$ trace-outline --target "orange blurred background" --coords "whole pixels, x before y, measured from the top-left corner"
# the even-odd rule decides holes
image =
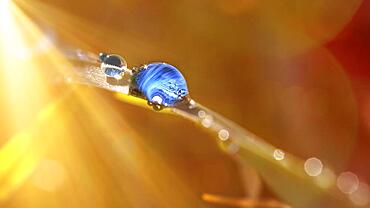
[[[239,199],[277,200],[295,207],[342,207],[342,201],[327,202],[325,196],[307,199],[295,191],[306,188],[280,185],[262,179],[250,164],[244,164],[220,150],[213,136],[190,122],[176,116],[158,113],[120,101],[114,94],[100,89],[60,82],[63,71],[73,67],[63,54],[63,46],[70,46],[97,53],[101,52],[118,53],[125,57],[130,67],[161,60],[177,66],[187,79],[191,96],[197,101],[229,118],[277,147],[302,159],[318,158],[338,175],[342,172],[350,171],[356,174],[362,189],[361,195],[348,196],[353,205],[370,206],[370,189],[366,184],[370,182],[370,95],[370,58],[370,2],[365,0],[314,0],[310,1],[288,0],[189,0],[185,1],[149,0],[66,1],[58,0],[0,0],[0,80],[0,113],[3,118],[0,122],[0,207],[194,207],[231,207],[225,204],[204,201],[204,194]],[[277,182],[281,174],[263,173]]]

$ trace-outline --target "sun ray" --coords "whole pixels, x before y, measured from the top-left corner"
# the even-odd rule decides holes
[[[116,178],[120,190],[127,196],[130,203],[141,203],[144,207],[146,202],[140,202],[140,194],[144,192],[154,201],[162,207],[172,207],[179,203],[184,207],[189,205],[199,207],[203,204],[197,195],[192,193],[189,187],[181,181],[155,150],[150,147],[144,139],[132,133],[134,131],[121,115],[118,115],[113,105],[105,110],[102,106],[110,106],[99,93],[89,89],[67,86],[63,92],[51,93],[50,79],[55,78],[49,74],[52,70],[54,75],[62,77],[72,68],[72,64],[65,58],[59,48],[47,41],[49,37],[17,6],[18,3],[27,8],[33,10],[28,2],[20,1],[2,1],[1,9],[0,44],[0,58],[2,62],[1,74],[4,78],[5,94],[8,108],[11,109],[11,121],[8,125],[16,131],[15,136],[7,140],[0,149],[0,203],[10,198],[14,192],[22,186],[28,187],[28,178],[37,170],[39,163],[53,153],[61,160],[70,161],[75,172],[69,174],[78,178],[82,175],[87,184],[92,189],[78,188],[71,189],[74,196],[67,200],[79,207],[83,204],[89,204],[91,199],[99,206],[104,207],[106,203],[104,188],[112,177]],[[81,108],[77,111],[84,111],[84,117],[73,114],[69,108],[62,105],[68,105],[63,98],[68,88],[72,89],[72,99],[70,108]],[[45,12],[51,17],[67,18],[69,22],[74,22],[73,18],[50,7],[43,7]],[[107,164],[108,168],[99,163],[91,167],[85,164],[85,158],[92,159],[102,159]],[[89,145],[97,150],[92,155],[86,156],[89,150],[77,148],[78,142]],[[96,30],[94,25],[77,21],[77,25],[90,31]],[[46,39],[47,45],[42,51],[37,51],[37,44]],[[121,178],[122,170],[129,171],[128,177],[135,180],[133,182]],[[61,22],[59,26],[65,26],[65,33],[72,39],[68,31],[73,28]],[[27,202],[31,206],[37,204],[37,199],[33,199]],[[95,181],[98,174],[104,175],[103,180]],[[79,183],[66,178],[65,184]],[[79,46],[86,46],[80,39],[76,38]],[[75,195],[81,199],[92,196],[85,200],[75,200]],[[63,144],[63,149],[58,148],[57,144]],[[55,18],[50,23],[55,25]],[[92,137],[92,132],[99,134]],[[45,59],[49,65],[45,67]],[[63,197],[59,194],[58,201]],[[113,156],[116,160],[110,161]],[[192,201],[185,200],[184,196]],[[82,32],[80,37],[85,37]],[[55,101],[59,99],[64,101]]]

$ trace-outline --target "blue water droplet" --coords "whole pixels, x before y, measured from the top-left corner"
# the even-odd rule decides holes
[[[156,103],[156,100],[161,100],[161,103],[157,103],[166,106],[172,106],[183,99],[184,97],[188,95],[188,90],[185,79],[179,70],[173,66],[165,63],[153,63],[149,64],[135,75],[134,79],[135,81],[134,85],[146,98],[150,102]],[[158,99],[159,96],[162,99]]]

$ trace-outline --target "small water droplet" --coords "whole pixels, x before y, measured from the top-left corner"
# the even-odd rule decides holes
[[[200,118],[204,118],[206,116],[206,112],[202,110],[201,109],[198,113],[198,117]]]
[[[285,154],[284,151],[280,150],[281,149],[276,149],[273,153],[274,159],[279,161],[284,159],[285,158]]]
[[[225,141],[229,139],[229,131],[228,131],[225,129],[221,129],[218,133],[218,138],[219,136],[220,140]]]

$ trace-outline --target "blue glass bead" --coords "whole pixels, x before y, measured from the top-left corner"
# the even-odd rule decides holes
[[[148,101],[166,106],[172,106],[176,103],[180,101],[186,96],[188,95],[188,90],[185,79],[178,69],[171,65],[164,63],[152,63],[147,65],[140,71],[135,75],[134,80],[137,89],[145,96]]]

